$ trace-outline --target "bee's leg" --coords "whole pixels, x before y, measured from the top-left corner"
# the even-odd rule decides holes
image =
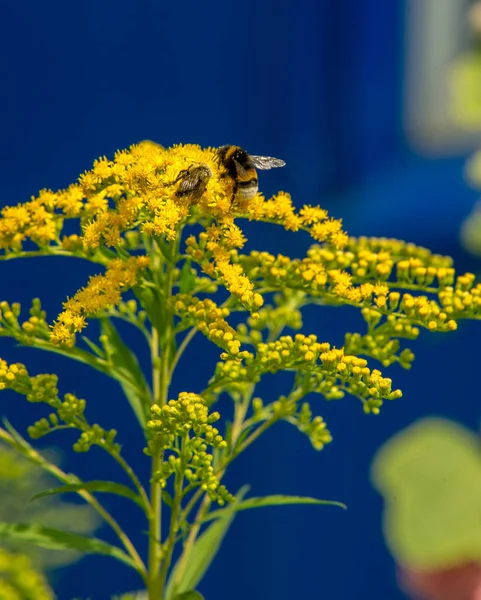
[[[231,203],[233,203],[234,202],[238,192],[239,185],[237,179],[235,179],[234,182],[233,190],[231,199]]]

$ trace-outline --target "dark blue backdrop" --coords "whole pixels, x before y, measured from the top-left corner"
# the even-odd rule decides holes
[[[402,133],[403,2],[367,0],[244,0],[236,3],[153,0],[114,0],[70,2],[27,0],[3,6],[2,32],[0,201],[4,205],[24,201],[43,187],[64,188],[97,157],[147,137],[167,145],[181,141],[209,145],[236,143],[253,153],[285,158],[288,167],[262,176],[261,187],[267,194],[283,188],[291,192],[297,203],[323,203],[353,235],[380,235],[404,238],[454,256],[461,271],[476,267],[458,246],[458,227],[477,195],[462,182],[463,157],[441,161],[422,159],[409,150]],[[365,417],[353,398],[319,406],[334,434],[334,443],[320,453],[314,452],[305,438],[287,425],[279,425],[240,459],[227,481],[233,489],[248,481],[255,495],[274,493],[301,494],[346,501],[350,509],[288,507],[239,514],[214,568],[201,587],[207,600],[282,598],[365,599],[400,598],[380,531],[381,501],[368,484],[368,467],[375,451],[390,435],[424,413],[441,413],[477,427],[481,407],[474,355],[481,324],[464,324],[453,335],[423,335],[416,345],[417,359],[411,373],[392,368],[390,374],[406,396],[384,408],[379,417]],[[20,350],[3,341],[0,347],[3,357],[60,374],[62,389],[88,398],[91,419],[119,429],[129,458],[147,478],[147,459],[129,450],[129,444],[142,442],[115,385],[80,365],[29,350]],[[26,303],[40,292],[52,318],[60,311],[62,300],[81,286],[92,269],[87,265],[42,260],[1,263],[1,297]],[[56,585],[59,599],[88,598],[100,600],[138,586],[134,575],[108,559],[86,558],[64,575]],[[326,309],[307,313],[305,330],[339,345],[346,329],[361,325],[357,311]],[[275,228],[254,227],[249,238],[252,246],[298,254],[309,244],[302,236],[280,236]],[[202,344],[187,355],[180,374],[194,392],[204,383],[216,354]],[[68,457],[68,468],[93,478],[119,475],[108,459],[95,450],[86,455]],[[0,410],[20,427],[26,425],[24,400],[4,393]],[[145,540],[140,515],[131,515],[129,525],[137,542]],[[283,392],[283,378],[267,382],[272,396]],[[111,501],[121,520],[125,505]],[[68,445],[70,438],[59,434],[55,441]]]

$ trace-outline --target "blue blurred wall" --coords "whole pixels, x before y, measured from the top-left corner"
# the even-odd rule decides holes
[[[476,197],[463,181],[463,158],[438,161],[423,160],[408,149],[402,132],[403,2],[367,0],[278,0],[223,2],[133,0],[25,2],[4,5],[0,102],[0,201],[3,206],[24,201],[43,187],[64,188],[97,157],[146,138],[162,143],[195,142],[203,145],[238,144],[253,153],[283,157],[287,168],[262,175],[261,187],[267,194],[282,188],[292,193],[296,203],[323,203],[355,235],[383,235],[407,239],[454,256],[461,271],[476,267],[458,246],[458,227]],[[201,588],[207,600],[317,598],[325,600],[398,599],[391,562],[380,535],[380,501],[368,482],[368,468],[374,452],[388,436],[424,413],[441,413],[477,427],[481,407],[474,362],[480,324],[467,324],[451,335],[423,335],[416,345],[417,361],[409,374],[393,367],[390,374],[406,396],[385,408],[379,417],[366,417],[352,397],[330,404],[316,400],[334,435],[334,444],[317,454],[301,434],[282,423],[240,459],[227,480],[233,490],[249,481],[253,494],[288,493],[343,500],[350,506],[347,512],[332,508],[278,508],[239,515],[218,559]],[[40,370],[60,372],[62,389],[88,398],[91,419],[118,428],[129,460],[148,478],[147,460],[128,446],[142,441],[115,385],[69,361],[17,348],[3,340],[0,351],[9,361],[20,360]],[[59,312],[62,300],[82,286],[93,268],[79,263],[74,270],[67,260],[1,263],[1,298],[25,302],[40,292],[51,318]],[[103,599],[138,586],[135,576],[109,559],[86,558],[59,579],[56,586],[59,600],[79,598]],[[339,345],[346,329],[362,325],[356,311],[329,309],[308,312],[304,329]],[[301,236],[281,235],[274,228],[252,227],[249,245],[294,254],[304,252],[309,242]],[[217,355],[207,344],[190,350],[180,376],[193,392],[201,388]],[[67,457],[68,468],[88,478],[122,476],[99,451]],[[27,424],[23,399],[4,393],[0,411],[21,427]],[[138,543],[146,542],[141,515],[126,515],[125,504],[109,501]],[[267,381],[263,391],[273,396],[283,392],[284,379]],[[68,446],[72,438],[59,434],[54,441]],[[44,414],[38,407],[28,407],[36,417]]]

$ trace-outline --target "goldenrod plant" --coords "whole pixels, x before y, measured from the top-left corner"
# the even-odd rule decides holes
[[[100,514],[118,537],[118,545],[56,529],[0,524],[0,537],[23,539],[35,544],[109,555],[135,571],[150,600],[196,600],[202,597],[197,587],[217,552],[236,511],[288,503],[325,504],[329,501],[286,496],[246,497],[246,490],[228,490],[223,483],[225,472],[237,457],[270,427],[282,420],[292,423],[319,451],[332,440],[318,399],[337,400],[348,394],[358,398],[365,414],[377,415],[385,401],[399,399],[403,393],[376,366],[387,368],[394,363],[410,369],[415,354],[404,344],[417,338],[423,328],[432,332],[453,332],[461,319],[481,319],[481,286],[472,274],[455,275],[451,259],[399,240],[350,237],[321,207],[306,205],[296,209],[288,193],[280,192],[268,200],[260,194],[242,194],[242,185],[226,169],[216,149],[181,144],[167,149],[147,141],[116,153],[113,159],[100,158],[67,189],[55,192],[44,189],[27,203],[3,208],[0,221],[0,246],[4,260],[34,256],[62,256],[80,258],[97,264],[99,274],[65,302],[62,313],[50,321],[37,298],[24,317],[19,304],[1,303],[1,334],[25,346],[47,350],[84,363],[118,381],[146,438],[142,450],[151,467],[150,482],[142,481],[123,455],[121,444],[127,435],[88,420],[87,401],[60,389],[57,375],[1,360],[0,387],[16,391],[29,402],[46,404],[47,415],[27,428],[30,438],[37,439],[61,429],[77,433],[73,448],[82,454],[97,445],[124,469],[131,485],[113,481],[84,481],[49,462],[8,422],[0,432],[1,439],[57,478],[61,485],[40,495],[75,491]],[[342,347],[303,331],[302,310],[309,305],[357,307],[366,323],[366,331],[347,333]],[[171,381],[185,350],[201,334],[219,348],[219,358],[203,389],[186,389],[172,398]],[[243,252],[250,220],[273,224],[297,235],[310,236],[313,243],[305,256],[296,258],[263,250]],[[146,521],[145,547],[136,547],[123,527],[98,498],[102,491],[123,496],[143,510]],[[281,397],[258,397],[256,387],[264,376],[282,371],[290,372],[292,385]],[[122,320],[138,330],[150,350],[150,365],[140,363],[135,350],[127,345],[114,324]],[[220,415],[216,405],[220,397],[231,399],[232,413]],[[160,530],[164,510],[171,516],[167,531]],[[100,335],[85,329],[93,319],[99,323]],[[77,233],[63,233],[66,222],[77,223]]]

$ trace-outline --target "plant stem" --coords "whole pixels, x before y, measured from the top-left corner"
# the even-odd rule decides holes
[[[259,427],[235,450],[235,444],[242,431],[242,427],[255,386],[251,386],[247,392],[244,400],[241,404],[237,405],[232,428],[231,439],[231,446],[234,450],[223,462],[215,474],[220,481],[224,475],[226,467],[243,451],[263,433],[276,419],[271,419],[265,422]],[[188,558],[189,558],[204,518],[210,507],[211,501],[208,495],[204,495],[204,497],[198,511],[183,548],[182,554],[179,560],[175,576],[174,587],[179,585],[186,567]],[[203,492],[199,489],[194,495],[181,516],[181,521],[187,518],[189,513]]]
[[[162,506],[161,497],[162,491],[159,482],[155,480],[155,476],[161,465],[162,459],[162,453],[157,449],[152,457],[151,474],[150,501],[151,511],[149,521],[148,582],[148,586],[149,600],[156,600],[160,599],[160,592],[158,575],[161,561],[161,510]],[[153,326],[151,340],[152,371],[153,385],[153,399],[156,404],[162,404],[161,391],[161,362],[159,358],[159,351],[160,351],[158,331]]]
[[[174,317],[169,305],[172,294],[174,278],[174,270],[177,260],[181,231],[178,231],[176,240],[173,245],[172,259],[164,261],[165,273],[162,283],[164,293],[162,306],[158,308],[163,312],[162,324],[164,329],[160,331],[154,326],[152,327],[151,348],[153,387],[153,402],[159,406],[165,405],[168,400],[168,395],[171,378],[171,350],[174,332]],[[151,509],[149,524],[148,596],[150,600],[161,600],[166,572],[165,562],[161,572],[162,554],[162,534],[161,529],[162,507],[162,489],[155,476],[161,467],[163,459],[163,453],[160,449],[154,451],[152,458],[150,505]],[[153,264],[156,274],[160,272],[162,258],[154,248]]]
[[[198,329],[197,327],[192,327],[188,333],[184,338],[181,343],[174,357],[170,370],[171,375],[172,375],[183,353],[194,336],[197,333]]]
[[[112,457],[117,461],[124,470],[129,477],[136,488],[139,494],[142,499],[144,504],[144,508],[147,516],[149,516],[151,509],[149,499],[144,487],[143,486],[132,468],[122,456],[118,453],[111,453]]]
[[[160,577],[161,585],[161,589],[163,589],[165,584],[169,567],[171,563],[174,548],[179,524],[178,518],[180,513],[184,478],[183,474],[176,473],[175,475],[174,492],[174,499],[171,513],[171,517],[169,535],[166,546]],[[182,473],[185,468],[185,453],[182,452],[181,457],[181,461],[180,472]],[[187,438],[185,435],[182,444],[183,452],[187,442]]]

